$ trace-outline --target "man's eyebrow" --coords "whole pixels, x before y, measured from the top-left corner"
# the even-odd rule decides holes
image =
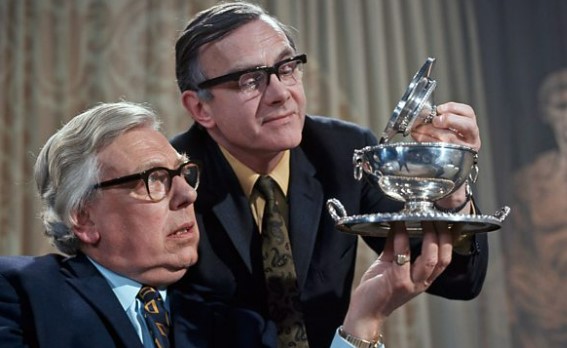
[[[226,74],[229,74],[237,72],[255,68],[260,67],[270,66],[279,62],[287,58],[292,56],[294,54],[294,50],[290,47],[286,47],[277,57],[275,61],[271,64],[268,65],[264,64],[237,64],[226,72]]]
[[[295,53],[295,52],[292,48],[288,47],[287,47],[279,54],[276,62],[283,60],[289,57],[292,57]]]
[[[159,160],[150,160],[148,161],[143,163],[138,167],[137,168],[137,172],[144,172],[154,168],[169,168],[169,165],[164,162],[165,161]],[[174,165],[176,167],[184,163],[183,157],[178,157]]]

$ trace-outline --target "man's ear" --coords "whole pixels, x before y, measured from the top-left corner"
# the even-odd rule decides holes
[[[210,106],[199,98],[196,91],[187,90],[182,93],[181,98],[182,104],[194,120],[205,128],[209,129],[215,126],[214,119],[211,117]]]
[[[98,243],[100,236],[95,223],[90,217],[90,215],[88,207],[84,207],[78,212],[74,212],[72,221],[74,233],[77,237],[82,243],[92,245]]]

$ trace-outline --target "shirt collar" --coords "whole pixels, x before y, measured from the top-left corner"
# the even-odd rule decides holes
[[[142,286],[142,284],[129,278],[123,276],[116,273],[101,265],[89,257],[87,256],[89,260],[108,282],[124,310],[127,310],[134,302],[138,293]],[[165,304],[167,302],[167,290],[163,289],[159,291]]]
[[[260,174],[256,173],[229,153],[225,148],[219,145],[221,151],[234,171],[243,190],[247,197],[250,197],[255,184]],[[287,193],[289,181],[290,167],[290,150],[285,150],[281,159],[276,166],[273,171],[268,174],[279,186],[285,196]]]

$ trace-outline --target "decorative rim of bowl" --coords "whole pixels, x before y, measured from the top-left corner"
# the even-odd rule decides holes
[[[379,148],[396,147],[410,147],[408,146],[417,147],[429,147],[446,148],[450,148],[466,150],[475,154],[479,152],[469,146],[457,144],[442,142],[399,142],[395,143],[391,143],[381,144],[371,146],[367,146],[357,151],[367,151]]]

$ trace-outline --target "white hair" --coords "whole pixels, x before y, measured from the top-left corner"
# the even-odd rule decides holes
[[[71,255],[77,254],[79,243],[72,229],[77,215],[92,196],[93,192],[93,185],[99,181],[99,165],[97,154],[119,136],[130,129],[141,126],[147,126],[159,131],[160,122],[154,111],[145,105],[128,102],[119,102],[115,103],[102,103],[76,116],[50,137],[40,152],[36,161],[34,169],[35,180],[42,205],[41,217],[45,228],[45,234],[52,239],[53,244],[62,252]]]

